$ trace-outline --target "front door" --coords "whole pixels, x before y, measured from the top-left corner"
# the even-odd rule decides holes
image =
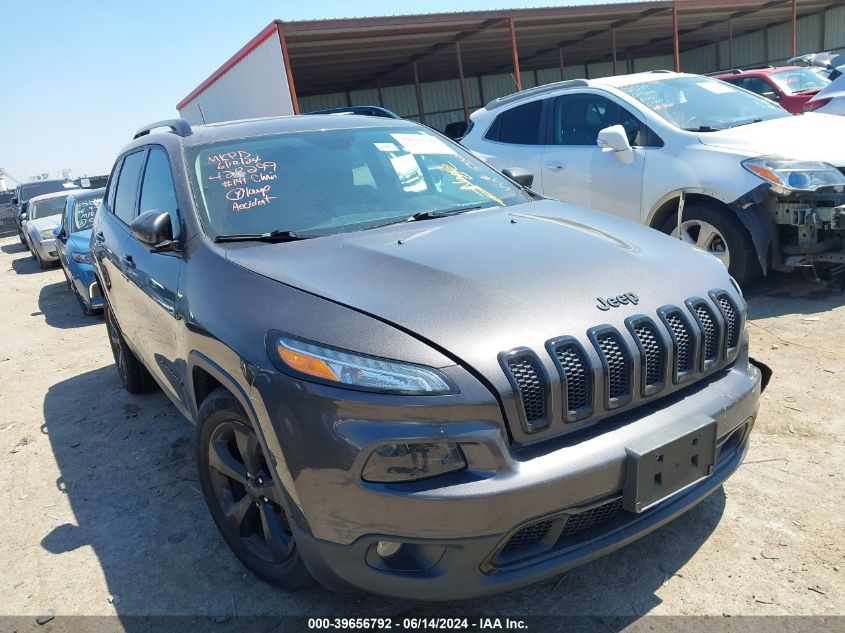
[[[646,156],[640,137],[647,134],[640,131],[644,126],[639,119],[618,104],[602,95],[591,93],[581,93],[557,97],[549,113],[549,130],[543,150],[542,171],[543,193],[547,196],[575,204],[600,210],[639,222],[641,218],[642,180]],[[619,124],[624,126],[632,143],[634,159],[630,164],[624,164],[613,152],[597,147],[597,136],[602,129]]]
[[[178,321],[181,317],[178,310],[178,287],[182,260],[179,252],[152,252],[148,246],[130,235],[124,248],[123,258],[126,268],[128,302],[135,314],[131,336],[144,363],[171,397],[184,403],[184,368],[177,365],[180,355],[176,344]],[[153,210],[170,213],[175,240],[180,236],[180,223],[171,168],[166,151],[161,146],[151,146],[148,150],[140,188],[138,214]]]

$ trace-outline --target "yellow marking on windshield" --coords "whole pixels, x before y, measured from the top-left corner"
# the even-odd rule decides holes
[[[479,185],[475,184],[471,176],[465,172],[460,171],[454,164],[446,162],[439,165],[435,168],[448,174],[455,179],[455,184],[458,184],[462,190],[471,191],[496,203],[500,206],[505,206],[505,202]]]

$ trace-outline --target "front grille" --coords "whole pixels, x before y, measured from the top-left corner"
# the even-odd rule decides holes
[[[715,361],[719,352],[718,345],[718,330],[713,313],[702,301],[695,305],[694,309],[702,329],[703,337],[703,359],[705,363]]]
[[[620,498],[604,504],[576,514],[571,514],[565,524],[561,536],[571,536],[585,531],[598,524],[608,520],[620,514],[623,510],[621,497]]]
[[[553,524],[553,521],[543,521],[526,526],[517,531],[508,541],[501,551],[502,555],[527,547],[537,544],[546,536]]]
[[[610,330],[596,335],[596,344],[603,358],[606,374],[606,392],[609,405],[617,401],[628,398],[630,394],[630,355],[616,330]]]
[[[521,425],[511,425],[511,437],[517,443],[529,443],[524,434],[556,434],[610,417],[618,410],[678,391],[684,384],[704,378],[733,360],[743,335],[744,315],[731,295],[723,289],[710,291],[706,297],[692,297],[680,305],[666,305],[657,310],[657,315],[638,314],[625,319],[625,330],[621,331],[608,324],[588,329],[583,337],[566,335],[553,338],[545,342],[543,351],[549,355],[543,359],[531,348],[521,347],[499,354],[501,366],[507,376],[514,397],[505,406],[512,407],[509,420],[519,420]],[[583,345],[584,338],[590,341],[590,345]]]
[[[529,356],[521,356],[507,360],[507,367],[517,387],[517,393],[522,405],[526,424],[530,428],[543,423],[546,417],[547,398],[545,381],[537,361]]]
[[[732,302],[725,293],[717,295],[716,299],[721,309],[726,321],[727,334],[726,337],[728,350],[731,352],[737,347],[739,341],[740,325],[740,317]]]
[[[568,418],[575,418],[583,412],[589,411],[591,404],[591,381],[587,363],[579,345],[573,341],[554,345],[554,354],[557,360],[565,382],[567,400],[566,405]]]

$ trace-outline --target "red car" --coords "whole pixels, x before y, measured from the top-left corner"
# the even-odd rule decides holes
[[[804,110],[804,105],[817,93],[829,84],[830,80],[814,69],[806,67],[792,66],[774,67],[769,66],[749,69],[738,69],[712,74],[711,76],[756,93],[779,103],[784,109],[793,114],[801,114]]]

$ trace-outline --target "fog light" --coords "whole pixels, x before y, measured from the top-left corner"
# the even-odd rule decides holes
[[[439,443],[416,443],[392,444],[379,447],[369,456],[362,473],[362,477],[365,481],[377,483],[390,483],[415,481],[462,470],[467,466],[462,452],[457,444],[450,442]]]
[[[398,554],[402,547],[402,543],[390,541],[378,541],[376,548],[377,554],[383,559],[388,559]]]

